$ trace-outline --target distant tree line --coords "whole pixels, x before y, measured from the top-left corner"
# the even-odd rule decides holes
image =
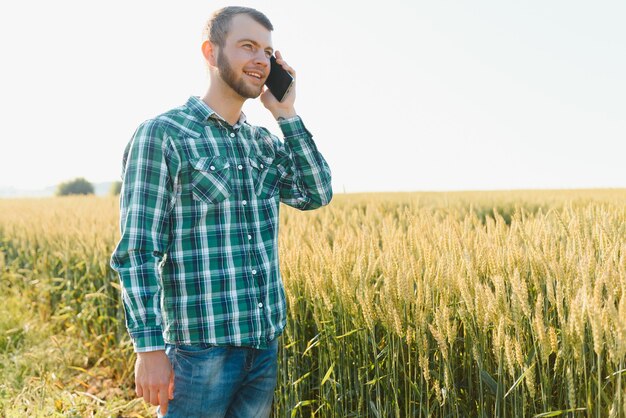
[[[80,177],[58,184],[56,192],[56,196],[79,195],[91,195],[95,193],[94,185],[84,178]],[[109,192],[112,195],[119,195],[121,190],[122,181],[116,181],[111,184]]]
[[[56,193],[57,196],[78,195],[87,195],[94,194],[94,186],[84,178],[80,177],[66,182],[64,182],[58,185]]]

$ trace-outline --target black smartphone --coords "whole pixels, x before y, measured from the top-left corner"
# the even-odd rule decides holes
[[[285,96],[293,84],[293,77],[276,62],[276,58],[272,55],[270,59],[271,63],[270,72],[265,84],[278,101],[282,101]]]

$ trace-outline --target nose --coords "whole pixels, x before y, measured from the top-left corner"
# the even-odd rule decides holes
[[[266,52],[262,50],[258,51],[255,57],[255,64],[265,66],[265,67],[269,66],[270,62],[270,58],[266,56]]]

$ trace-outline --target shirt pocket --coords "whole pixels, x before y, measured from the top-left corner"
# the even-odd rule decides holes
[[[216,156],[212,157],[206,157],[194,158],[190,160],[191,168],[191,187],[193,198],[211,204],[216,204],[221,202],[228,198],[232,193],[232,179],[231,166],[228,160],[222,156]]]
[[[252,169],[252,175],[255,189],[255,193],[258,198],[269,198],[277,194],[280,177],[280,172],[274,163],[274,159],[272,157],[260,156],[253,158],[249,158],[249,162]]]

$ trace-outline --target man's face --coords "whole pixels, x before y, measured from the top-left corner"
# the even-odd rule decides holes
[[[270,31],[245,14],[233,16],[224,45],[218,49],[217,66],[218,72],[223,81],[239,95],[244,98],[256,98],[261,94],[264,83],[270,71],[269,58],[273,52]]]

